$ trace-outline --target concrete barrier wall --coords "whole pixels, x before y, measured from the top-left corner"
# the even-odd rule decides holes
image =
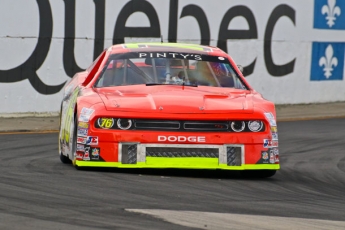
[[[62,95],[62,87],[76,72],[86,68],[103,49],[113,44],[124,42],[149,41],[159,41],[162,34],[165,41],[196,43],[217,46],[227,51],[237,63],[244,66],[246,76],[251,85],[268,99],[278,104],[320,103],[324,102],[345,101],[344,59],[345,47],[345,1],[341,0],[213,0],[152,0],[148,1],[138,0],[131,1],[122,0],[1,0],[0,19],[0,114],[17,113],[43,113],[58,112]]]

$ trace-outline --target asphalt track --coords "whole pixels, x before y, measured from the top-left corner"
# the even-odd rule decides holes
[[[70,165],[65,165],[60,162],[57,152],[57,133],[4,134],[0,135],[1,146],[0,165],[0,229],[151,229],[333,229],[345,229],[345,119],[331,119],[327,120],[278,122],[279,139],[282,169],[271,179],[254,179],[242,178],[233,173],[223,173],[216,171],[142,170],[77,170]]]

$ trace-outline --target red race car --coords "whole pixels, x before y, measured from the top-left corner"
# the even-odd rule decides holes
[[[86,71],[77,73],[65,87],[61,110],[61,120],[59,138],[59,150],[60,158],[63,163],[72,163],[77,167],[157,168],[212,169],[235,170],[247,170],[244,172],[263,177],[273,176],[280,167],[279,160],[278,139],[275,108],[273,103],[266,100],[250,86],[230,56],[219,48],[192,44],[166,43],[136,43],[115,45],[105,50]]]

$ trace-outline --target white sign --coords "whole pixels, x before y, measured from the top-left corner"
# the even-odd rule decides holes
[[[115,0],[82,0],[70,1],[52,0],[46,1],[24,0],[2,0],[0,10],[0,85],[1,99],[0,114],[34,112],[38,113],[59,112],[62,95],[62,87],[77,72],[87,68],[103,49],[117,43],[144,41],[159,41],[162,34],[165,41],[194,43],[218,46],[230,54],[238,64],[243,65],[248,82],[266,98],[280,104],[311,103],[345,101],[345,73],[344,69],[345,37],[345,1],[309,0],[305,1],[295,0],[219,0],[215,1],[203,0],[173,0],[167,1],[155,0],[143,1]]]

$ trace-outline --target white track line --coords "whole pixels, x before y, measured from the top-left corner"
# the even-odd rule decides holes
[[[189,227],[212,230],[224,230],[228,229],[235,230],[246,230],[250,229],[261,230],[275,230],[279,229],[284,230],[296,230],[300,229],[307,230],[330,230],[328,229],[337,230],[345,230],[345,221],[337,221],[323,220],[299,218],[283,217],[266,216],[223,213],[202,212],[190,211],[161,210],[157,209],[126,209],[126,211],[150,215],[163,220],[176,224]]]

